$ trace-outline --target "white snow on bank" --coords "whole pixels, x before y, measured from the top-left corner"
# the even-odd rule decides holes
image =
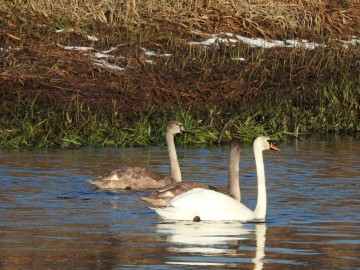
[[[113,57],[115,56],[107,54],[109,52],[114,50],[107,50],[109,51],[97,52],[96,52],[92,54],[85,54],[89,56],[90,56],[91,60],[95,65],[100,66],[104,68],[115,70],[122,71],[125,69],[123,68],[113,64],[111,64],[104,60],[104,58],[108,58]],[[66,50],[74,50],[87,52],[95,50],[93,47],[72,46],[65,46],[58,44],[56,44],[60,47]],[[125,58],[121,56],[120,57],[116,57],[117,58]]]
[[[86,35],[87,39],[91,41],[98,41],[99,39],[97,37],[89,35]]]
[[[343,40],[336,40],[342,43],[344,47],[348,48],[350,46],[355,46],[359,44],[360,46],[360,40],[356,38],[358,37],[355,36],[351,36],[353,37],[351,39],[347,41]]]
[[[117,49],[117,47],[112,47],[108,50],[106,50],[102,52],[102,53],[106,54],[111,52]]]
[[[319,46],[325,46],[327,45],[306,41],[308,40],[288,40],[284,41],[276,40],[269,41],[261,38],[248,38],[243,36],[237,35],[230,33],[221,33],[219,34],[213,34],[212,37],[206,40],[198,42],[189,42],[190,45],[209,46],[217,42],[227,44],[234,44],[242,42],[252,47],[270,48],[277,47],[287,47],[292,48],[299,47],[303,47],[307,49],[313,49]]]
[[[232,58],[232,60],[239,61],[245,61],[246,59],[242,57],[238,57],[236,58]]]
[[[94,53],[95,58],[99,59],[104,58],[114,57],[112,55],[104,54],[105,53],[101,53],[95,52],[97,53]]]
[[[72,32],[75,32],[75,29],[71,28],[66,28],[68,29],[59,29],[55,30],[55,33]]]
[[[314,49],[320,46],[325,47],[327,46],[323,44],[319,44],[314,42],[310,42],[306,40],[299,40],[301,41],[295,40],[286,40],[284,46],[285,47],[295,48],[298,47],[302,47],[306,49],[310,49],[310,50]]]
[[[85,51],[90,51],[94,49],[93,47],[89,47],[77,46],[65,46],[58,44],[56,44],[60,47],[61,47],[66,50],[70,50]]]
[[[276,47],[297,48],[302,48],[312,50],[318,47],[327,47],[326,44],[322,44],[314,42],[310,42],[304,39],[282,41],[278,40],[267,40],[260,38],[249,38],[231,33],[222,33],[218,34],[212,34],[211,37],[203,41],[199,41],[197,42],[193,41],[187,43],[191,45],[196,45],[206,47],[217,43],[221,43],[231,45],[235,45],[240,42],[244,43],[252,47],[258,47],[267,49]],[[360,40],[356,36],[352,36],[352,37],[349,41],[341,40],[337,40],[343,47],[347,48],[360,44]],[[233,60],[240,61],[245,61],[245,59],[241,57],[233,58]]]
[[[310,42],[304,39],[282,41],[278,40],[271,40],[271,41],[260,38],[249,38],[231,33],[222,33],[218,34],[212,34],[211,37],[203,41],[195,42],[193,41],[188,43],[191,45],[209,46],[215,43],[234,44],[242,42],[252,47],[271,48],[276,47],[280,47],[295,48],[299,47],[307,49],[314,49],[317,47],[326,47],[326,44],[322,44],[314,42]],[[352,36],[352,37],[349,41],[341,40],[336,40],[340,43],[347,48],[351,45],[355,46],[360,43],[360,41],[356,36]]]
[[[326,44],[321,44],[303,39],[293,40],[287,40],[283,41],[279,40],[267,40],[260,38],[250,38],[230,33],[222,33],[216,34],[212,34],[210,38],[202,41],[191,41],[187,43],[190,45],[197,45],[206,47],[218,43],[222,43],[231,45],[235,45],[240,42],[247,44],[251,47],[270,48],[278,47],[295,48],[302,48],[311,50],[317,47],[326,47]],[[110,49],[99,52],[93,52],[97,50],[93,47],[73,46],[64,46],[59,44],[57,45],[66,50],[75,50],[79,51],[90,52],[88,55],[94,64],[106,68],[121,71],[125,69],[123,68],[103,60],[107,58],[124,58],[126,57],[113,55],[109,54],[113,52],[119,47],[111,47]],[[354,35],[350,40],[335,40],[347,49],[350,46],[355,46],[360,44],[360,40]],[[160,54],[142,47],[140,47],[146,57],[171,57],[171,54]],[[97,37],[90,35],[86,35],[87,39],[91,41],[99,41]],[[246,59],[242,57],[235,57],[231,60],[238,61],[246,61]],[[151,64],[157,64],[153,59],[146,59],[145,62]],[[65,30],[56,30],[56,33],[60,33]],[[0,48],[0,52],[5,49]],[[74,31],[72,28],[70,31]]]
[[[9,46],[8,48],[4,48],[0,47],[0,52],[4,52],[15,51],[20,51],[24,48],[20,47],[13,47]]]
[[[109,69],[120,71],[124,70],[125,69],[121,67],[110,63],[104,60],[104,59],[109,58],[126,58],[122,56],[116,56],[109,54],[117,49],[117,47],[111,47],[110,49],[99,52],[95,52],[85,55],[90,56],[91,60],[95,65],[100,66],[104,68]],[[65,46],[60,44],[56,44],[65,50],[73,50],[87,52],[95,51],[95,48],[91,47],[79,46]],[[153,57],[169,57],[172,55],[170,54],[159,54],[153,51],[147,49],[143,47],[139,47],[143,51],[146,56]],[[88,39],[89,40],[94,41],[98,41],[98,38],[94,36],[86,35]],[[153,60],[148,59],[144,62],[151,64],[155,64],[157,63]],[[60,33],[64,30],[56,30],[57,33]]]
[[[169,54],[159,54],[155,52],[148,50],[145,48],[141,47],[140,46],[141,50],[143,50],[146,56],[152,56],[165,57],[169,57],[173,55]]]
[[[98,59],[92,59],[92,60],[95,64],[96,65],[109,69],[121,71],[125,70],[125,69],[113,64],[111,64],[104,60]]]

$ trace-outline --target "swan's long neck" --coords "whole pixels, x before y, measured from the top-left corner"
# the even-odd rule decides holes
[[[166,139],[168,150],[170,162],[170,173],[172,182],[180,182],[182,181],[180,167],[178,162],[176,150],[174,140],[174,134],[170,133],[171,132],[166,132]]]
[[[265,220],[267,203],[266,191],[265,174],[263,158],[263,154],[261,149],[254,146],[254,154],[255,158],[257,175],[258,189],[257,203],[256,207],[254,211],[254,217],[256,220],[263,221]]]
[[[228,195],[236,200],[240,202],[241,198],[239,180],[239,170],[240,154],[238,149],[231,149],[230,156],[229,170],[228,189]]]

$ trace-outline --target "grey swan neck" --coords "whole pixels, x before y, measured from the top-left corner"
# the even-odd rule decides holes
[[[257,199],[257,203],[256,207],[254,211],[254,216],[255,220],[261,221],[265,221],[266,212],[267,204],[266,183],[265,182],[265,172],[263,158],[263,154],[262,149],[259,148],[254,145],[254,153],[256,166],[257,178],[258,192]]]
[[[229,169],[228,190],[228,195],[236,200],[240,202],[241,201],[241,197],[239,179],[239,169],[240,155],[239,144],[235,145],[231,145],[230,156]]]
[[[166,132],[166,140],[168,151],[170,162],[170,173],[171,181],[172,183],[176,182],[180,182],[182,181],[180,167],[178,162],[176,150],[174,140],[174,134],[170,133],[171,132]]]

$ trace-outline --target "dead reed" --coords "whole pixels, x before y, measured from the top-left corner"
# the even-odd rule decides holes
[[[13,1],[3,1],[1,5],[3,10],[25,9],[27,13],[40,14],[46,17],[53,17],[62,18],[64,22],[74,22],[78,25],[95,24],[117,25],[136,30],[157,27],[176,28],[180,32],[189,34],[194,31],[205,34],[223,31],[230,31],[250,36],[274,37],[302,37],[315,39],[332,38],[347,38],[351,35],[359,35],[360,7],[360,2],[356,0],[337,0],[327,1],[315,0],[307,1],[283,0],[229,1],[225,0],[217,1],[184,0],[180,1],[166,0],[127,1],[123,0],[90,1],[68,0],[51,1],[43,0],[17,0]]]

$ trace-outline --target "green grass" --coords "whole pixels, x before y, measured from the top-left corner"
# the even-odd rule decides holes
[[[76,95],[70,104],[55,108],[45,108],[38,103],[36,97],[32,100],[19,96],[17,103],[10,106],[3,102],[0,108],[1,117],[0,142],[0,148],[62,148],[87,146],[100,147],[111,147],[161,145],[165,144],[164,135],[167,121],[175,119],[183,123],[197,134],[191,135],[177,136],[177,143],[188,145],[211,144],[220,142],[227,143],[233,137],[237,137],[246,142],[250,142],[258,135],[265,134],[279,140],[283,140],[293,135],[296,129],[301,133],[317,132],[321,133],[328,132],[358,132],[360,128],[359,120],[357,114],[360,105],[354,101],[352,95],[357,94],[352,90],[345,90],[352,85],[342,85],[324,88],[322,100],[317,107],[302,108],[301,106],[294,106],[293,102],[302,99],[295,96],[291,99],[283,99],[276,102],[276,104],[259,102],[248,107],[233,115],[220,114],[217,107],[202,108],[201,112],[194,107],[186,108],[179,105],[170,111],[158,110],[153,109],[142,113],[130,122],[126,120],[126,116],[101,108],[94,109],[78,101]],[[301,93],[317,98],[319,94],[314,94],[310,89],[304,89]]]

